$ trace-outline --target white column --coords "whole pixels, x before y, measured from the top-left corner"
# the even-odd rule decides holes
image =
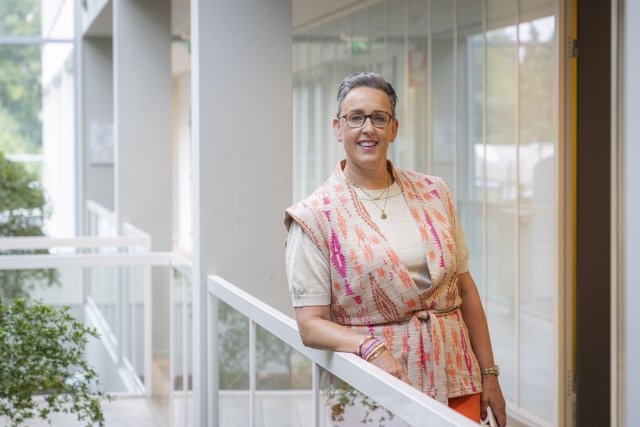
[[[284,270],[284,244],[286,236],[283,226],[283,210],[291,203],[292,183],[292,23],[291,0],[267,0],[221,1],[193,0],[191,5],[192,63],[193,210],[194,324],[194,426],[204,426],[211,397],[207,391],[207,366],[206,281],[206,275],[216,273],[268,303],[282,310],[291,312]]]
[[[172,223],[171,148],[172,98],[171,60],[171,0],[113,0],[113,57],[114,81],[115,209],[119,227],[126,221],[151,235],[153,251],[171,251]],[[149,350],[156,356],[168,357],[169,351],[169,304],[168,279],[166,271],[155,269],[146,302],[151,302],[151,313],[145,312],[145,334],[152,333],[150,342],[145,343],[147,364],[151,357]],[[153,380],[145,378],[146,384],[154,394],[160,392]]]
[[[152,235],[152,250],[171,250],[171,137],[172,103],[170,0],[114,0],[113,6],[114,104],[115,167],[115,206],[119,222],[130,222]]]
[[[625,423],[620,425],[632,426],[640,420],[640,368],[637,361],[640,356],[640,312],[637,305],[640,300],[640,289],[638,285],[640,278],[640,224],[640,166],[640,120],[640,82],[637,78],[640,74],[640,50],[637,45],[640,38],[640,27],[636,24],[640,18],[640,1],[624,1],[623,29],[623,104],[622,108],[623,122],[623,142],[621,150],[622,184],[619,196],[622,207],[621,233],[623,237],[622,260],[622,279],[624,299],[624,370],[624,407]]]

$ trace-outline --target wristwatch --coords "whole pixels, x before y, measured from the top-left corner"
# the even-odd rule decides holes
[[[489,368],[481,369],[481,373],[482,375],[487,374],[496,375],[494,376],[499,376],[500,372],[500,367],[497,365],[495,365]]]

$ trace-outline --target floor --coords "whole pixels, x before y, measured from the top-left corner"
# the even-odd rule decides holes
[[[105,425],[108,427],[112,426],[123,427],[169,427],[168,406],[165,402],[154,399],[148,399],[141,397],[117,397],[114,401],[102,403],[105,416]],[[51,424],[43,420],[36,420],[26,423],[25,426],[32,427],[78,427],[84,425],[78,421],[74,415],[66,414],[53,414]],[[8,425],[5,419],[0,418],[0,425]]]

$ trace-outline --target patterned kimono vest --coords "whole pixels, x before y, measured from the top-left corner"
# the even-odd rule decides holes
[[[442,179],[409,171],[397,170],[390,166],[416,223],[426,249],[426,260],[433,284],[427,291],[421,292],[396,254],[370,216],[343,172],[343,160],[330,179],[306,199],[286,210],[285,223],[288,229],[292,220],[296,220],[325,257],[330,266],[331,280],[331,310],[333,321],[366,335],[372,334],[383,340],[391,351],[406,367],[410,384],[446,405],[449,398],[481,392],[481,379],[479,365],[471,347],[467,329],[459,309],[461,302],[457,286],[457,254],[455,244],[455,212],[449,191]]]

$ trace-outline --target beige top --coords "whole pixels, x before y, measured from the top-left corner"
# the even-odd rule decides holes
[[[374,221],[380,229],[407,268],[410,276],[422,292],[426,291],[433,285],[426,262],[426,255],[419,231],[397,182],[390,187],[386,208],[384,205],[385,195],[378,200],[371,200],[369,196],[377,197],[384,190],[367,190],[368,195],[356,187],[356,193]],[[289,287],[294,307],[325,305],[331,305],[330,276],[330,268],[325,257],[296,221],[293,221],[289,233],[286,252],[286,268]],[[456,220],[456,249],[458,256],[458,273],[461,274],[468,271],[467,261],[468,257],[468,250],[459,221]],[[387,219],[382,219],[380,214],[383,207],[387,215]]]

